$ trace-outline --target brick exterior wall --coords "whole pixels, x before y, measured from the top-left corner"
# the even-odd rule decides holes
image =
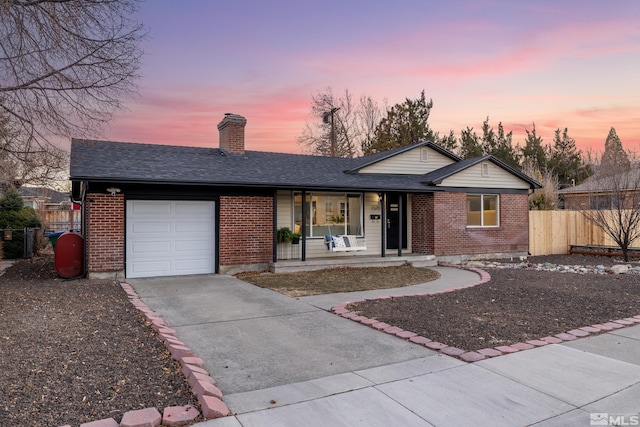
[[[273,224],[273,197],[231,196],[222,196],[219,202],[220,215],[219,254],[220,266],[236,266],[252,264],[267,264],[272,260]],[[122,194],[114,195],[99,193],[87,194],[87,223],[86,227],[87,263],[87,270],[90,276],[125,274],[125,200]]]
[[[526,194],[500,194],[500,225],[496,228],[467,228],[466,193],[438,193],[426,195],[413,196],[412,209],[412,252],[417,253],[425,253],[440,256],[475,255],[524,252],[528,252],[528,198]]]
[[[433,231],[434,215],[434,194],[418,194],[411,197],[411,246],[412,253],[419,254],[434,254],[435,249],[434,244],[434,235]]]
[[[125,249],[125,203],[123,194],[114,195],[102,193],[89,193],[86,202],[87,216],[86,233],[87,259],[87,270],[90,276],[94,273],[124,273]]]
[[[221,196],[219,206],[220,212],[219,257],[221,269],[226,266],[269,263],[273,257],[273,198],[261,196]]]
[[[564,194],[564,209],[569,210],[577,210],[588,209],[590,205],[590,198],[589,194]]]

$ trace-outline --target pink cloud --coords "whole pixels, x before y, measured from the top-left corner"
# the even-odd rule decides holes
[[[131,111],[120,113],[105,134],[107,138],[122,141],[199,146],[218,146],[218,136],[217,125],[227,112],[241,114],[248,119],[246,134],[247,149],[260,150],[267,148],[271,151],[297,152],[296,140],[301,131],[308,114],[310,103],[310,97],[305,88],[290,88],[260,92],[241,88],[237,91],[225,87],[201,88],[185,88],[160,93],[153,90],[150,95],[144,94],[138,102],[131,107]],[[253,92],[253,96],[240,92]]]

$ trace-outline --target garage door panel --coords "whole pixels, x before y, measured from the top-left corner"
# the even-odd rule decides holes
[[[127,205],[127,232],[126,275],[131,278],[138,277],[164,276],[213,273],[215,269],[215,202],[191,201],[162,201],[128,200]]]
[[[134,203],[131,208],[128,207],[129,214],[144,214],[154,216],[164,215],[168,215],[172,213],[173,206],[163,201],[145,201],[145,203]]]
[[[200,260],[195,260],[191,259],[189,260],[175,260],[175,271],[181,274],[205,274],[210,273],[209,269],[213,266],[208,264],[207,260],[202,259]]]
[[[195,233],[208,232],[213,229],[212,225],[206,222],[202,221],[193,221],[195,222],[186,223],[180,222],[175,224],[175,231],[179,233]]]
[[[137,221],[132,224],[131,232],[134,234],[164,233],[168,233],[171,232],[171,222],[137,222],[146,220],[143,218],[133,218]]]
[[[160,276],[171,275],[172,268],[171,267],[171,261],[139,261],[131,266],[131,273],[133,273],[133,277],[147,277]],[[129,276],[129,272],[126,274]]]
[[[197,202],[186,202],[175,206],[175,210],[176,214],[181,215],[203,216],[207,216],[213,215],[213,210],[211,205],[205,204]]]
[[[171,242],[163,241],[148,241],[146,242],[134,242],[131,247],[132,254],[146,254],[171,253]]]
[[[183,241],[175,240],[175,252],[188,252],[193,253],[193,251],[200,251],[203,253],[208,253],[208,250],[211,245],[211,242],[207,240],[189,241]]]

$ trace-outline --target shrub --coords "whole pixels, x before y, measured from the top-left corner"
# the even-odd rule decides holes
[[[24,228],[38,228],[41,224],[36,212],[32,207],[25,207],[22,199],[14,188],[8,190],[0,200],[0,228],[5,229],[12,229],[12,239],[3,241],[3,247],[4,257],[8,259],[23,257],[24,245]]]

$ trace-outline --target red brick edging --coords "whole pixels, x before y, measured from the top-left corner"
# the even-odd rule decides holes
[[[165,343],[173,358],[180,362],[183,367],[182,372],[188,380],[193,392],[196,396],[201,407],[205,419],[224,417],[231,413],[222,400],[222,392],[215,386],[215,382],[203,368],[203,361],[193,355],[189,349],[175,337],[175,330],[169,328],[167,323],[141,301],[134,289],[128,283],[121,283],[121,286],[127,295],[131,303],[142,313],[153,329],[157,331],[159,338]],[[119,424],[113,417],[80,424],[80,427],[133,427],[164,426],[179,426],[190,424],[200,416],[200,412],[191,405],[166,407],[161,415],[156,408],[147,408],[125,412]],[[72,427],[68,424],[60,427]]]
[[[570,341],[593,334],[609,331],[640,323],[640,315],[601,324],[591,325],[535,340],[517,343],[507,346],[500,346],[473,351],[468,351],[437,342],[410,331],[405,331],[398,327],[373,319],[358,315],[347,309],[348,305],[367,301],[391,299],[430,295],[455,291],[471,287],[488,282],[491,278],[488,272],[477,268],[467,268],[480,275],[480,280],[467,285],[434,292],[428,292],[410,295],[392,296],[385,296],[341,303],[333,306],[330,310],[340,316],[363,324],[395,336],[457,358],[467,362],[473,362],[546,345]],[[445,267],[462,268],[455,265],[440,265]]]
[[[191,388],[201,407],[202,413],[205,419],[219,418],[230,415],[230,410],[222,400],[223,396],[215,381],[204,368],[204,361],[193,354],[185,344],[177,339],[175,330],[170,328],[167,322],[145,304],[139,297],[131,285],[127,283],[120,284],[131,302],[143,315],[157,333],[159,338],[163,341],[173,358],[181,364],[182,372],[187,379]],[[166,421],[173,422],[183,415],[173,412],[167,415],[167,407],[163,419],[163,425],[182,425],[180,424],[171,424]],[[200,414],[196,413],[192,420]]]

